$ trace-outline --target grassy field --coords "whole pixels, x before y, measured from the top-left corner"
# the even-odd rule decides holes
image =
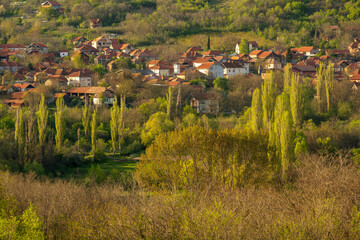
[[[138,153],[127,156],[113,156],[109,154],[105,155],[107,157],[102,161],[91,163],[93,162],[88,162],[78,167],[74,168],[70,168],[60,177],[63,179],[78,182],[86,181],[90,177],[95,174],[95,175],[103,180],[107,180],[109,178],[117,178],[116,174],[117,175],[130,176],[135,169],[141,153]]]

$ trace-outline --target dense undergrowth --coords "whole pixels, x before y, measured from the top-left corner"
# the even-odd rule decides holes
[[[148,190],[133,183],[130,191],[125,191],[121,185],[105,184],[88,187],[58,180],[38,179],[34,174],[26,175],[1,172],[0,177],[3,214],[0,223],[3,227],[5,219],[11,219],[13,215],[21,219],[29,208],[36,212],[41,222],[39,227],[44,235],[39,234],[37,240],[44,236],[48,239],[330,239],[355,239],[360,233],[360,221],[358,208],[360,207],[359,188],[360,181],[358,169],[347,155],[339,153],[336,157],[329,155],[306,154],[301,156],[292,173],[292,181],[285,185],[269,184],[229,189],[210,182],[201,182],[201,188],[189,190]]]

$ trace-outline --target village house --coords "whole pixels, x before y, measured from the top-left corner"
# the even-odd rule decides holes
[[[253,50],[253,51],[249,53],[249,57],[252,59],[257,59],[260,54],[263,53],[263,50]]]
[[[207,62],[205,63],[196,68],[199,72],[204,74],[211,79],[215,79],[218,77],[224,78],[224,66],[219,63],[213,62]]]
[[[90,19],[90,28],[97,28],[102,27],[102,23],[101,19]]]
[[[109,48],[111,46],[112,42],[111,40],[104,36],[101,36],[97,38],[92,41],[91,44],[93,48],[100,50],[104,48]]]
[[[14,73],[21,69],[24,66],[22,65],[21,64],[14,61],[11,61],[3,60],[1,61],[0,62],[0,72],[8,71]]]
[[[67,50],[60,50],[59,53],[60,58],[62,58],[68,56],[69,56],[69,51]]]
[[[97,55],[99,54],[99,50],[93,47],[88,45],[85,45],[81,47],[78,51],[79,52],[84,53],[88,55]]]
[[[207,51],[203,53],[202,54],[203,57],[210,57],[221,56],[225,56],[225,54],[219,51],[212,50],[208,50],[210,51]]]
[[[15,83],[17,84],[13,84],[13,87],[14,91],[20,92],[24,92],[29,91],[29,90],[34,88],[34,85],[29,83]]]
[[[90,97],[92,97],[93,101],[92,103],[95,105],[103,104],[108,105],[112,105],[114,100],[114,95],[112,91],[113,90],[108,89],[105,87],[75,87],[65,92],[68,93],[70,97],[78,97],[87,101],[89,101]]]
[[[90,86],[92,85],[91,80],[92,82],[92,74],[81,70],[82,71],[78,71],[71,73],[68,75],[66,77],[68,81],[68,85],[79,86],[81,87]]]
[[[291,50],[299,54],[302,54],[307,57],[312,57],[321,52],[320,51],[320,50],[312,46],[303,46],[305,47],[296,48],[292,48]]]
[[[267,59],[264,63],[264,68],[267,70],[281,70],[282,68],[282,64],[278,60],[274,58],[269,58],[271,59]]]
[[[47,8],[50,7],[54,9],[55,10],[56,10],[61,8],[61,4],[56,1],[46,1],[41,4],[43,8]]]
[[[23,51],[25,52],[27,50],[25,45],[21,44],[0,44],[0,50],[4,49],[8,49],[14,51]]]
[[[35,52],[44,53],[48,53],[48,46],[44,45],[46,44],[40,43],[33,43],[27,47],[27,51],[28,53]]]
[[[220,107],[219,106],[219,101],[214,97],[207,93],[192,93],[190,96],[190,103],[191,107],[195,109],[198,113],[202,114],[206,114],[217,115],[219,112]]]
[[[72,40],[72,42],[74,45],[78,45],[88,41],[87,39],[81,36],[77,37]]]
[[[225,78],[229,78],[238,75],[244,75],[248,73],[246,70],[246,69],[244,66],[237,62],[228,62],[224,63],[221,63],[221,64],[224,68],[224,76]]]

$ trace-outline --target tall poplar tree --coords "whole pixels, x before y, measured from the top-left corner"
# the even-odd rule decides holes
[[[48,116],[48,112],[47,107],[45,102],[45,98],[43,94],[42,93],[39,107],[39,109],[37,113],[38,132],[39,138],[39,145],[42,147],[45,141],[46,137],[47,124]]]
[[[261,127],[262,116],[261,113],[261,100],[260,91],[257,87],[253,93],[252,97],[251,114],[251,128],[255,131],[259,130]]]
[[[291,82],[292,74],[293,76],[292,72],[292,69],[291,64],[287,64],[284,69],[284,75],[283,73],[284,81],[284,90],[287,91],[290,86]]]
[[[300,126],[301,122],[301,111],[302,97],[301,92],[302,86],[296,76],[293,74],[291,78],[290,97],[290,101],[291,113],[294,127],[296,128]]]
[[[112,145],[113,155],[115,155],[116,149],[116,145],[118,129],[119,105],[118,107],[117,97],[115,96],[113,103],[113,105],[110,111],[111,118],[110,122],[110,126]]]
[[[87,103],[86,102],[83,109],[82,118],[82,122],[85,134],[85,136],[88,136],[90,120],[91,116],[90,110]]]
[[[281,134],[280,138],[281,146],[281,177],[284,182],[287,181],[288,177],[288,171],[289,171],[294,154],[293,143],[293,135],[292,126],[291,115],[289,111],[285,111],[282,115],[281,120]]]
[[[121,103],[120,109],[118,123],[118,137],[119,151],[119,155],[121,155],[122,148],[122,144],[124,132],[125,123],[124,125],[125,118],[125,114],[126,102],[125,96],[121,96],[120,105]]]
[[[166,94],[167,106],[167,114],[169,117],[170,119],[171,115],[171,111],[172,97],[172,93],[173,91],[171,87],[168,88],[168,93]]]
[[[271,74],[266,76],[262,87],[262,106],[263,128],[267,130],[270,129],[270,126],[274,109],[275,103],[276,85],[274,81],[274,76],[272,71]]]
[[[327,104],[327,111],[329,112],[330,110],[332,101],[331,100],[333,88],[334,82],[334,70],[331,63],[329,63],[327,69],[326,68],[325,81],[325,88]]]
[[[321,62],[317,70],[317,81],[316,86],[317,98],[318,112],[321,113],[322,111],[323,94],[324,84],[324,66]]]
[[[92,115],[91,128],[91,135],[92,151],[92,161],[94,162],[95,157],[96,145],[96,132],[97,124],[96,117],[97,113],[96,115],[96,111],[95,109]]]
[[[56,134],[55,138],[56,142],[56,147],[58,152],[62,151],[61,150],[64,134],[64,112],[65,106],[63,97],[61,95],[56,101],[56,107],[55,120]]]
[[[24,147],[25,141],[24,125],[23,120],[23,113],[21,108],[18,108],[17,110],[17,114],[15,128],[15,140],[18,152],[18,154],[19,162],[23,160]]]

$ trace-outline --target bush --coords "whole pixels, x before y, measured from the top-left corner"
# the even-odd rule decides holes
[[[31,162],[33,163],[25,163],[24,167],[24,171],[27,173],[33,172],[37,174],[36,175],[40,176],[44,175],[45,171],[42,165],[36,161]]]

